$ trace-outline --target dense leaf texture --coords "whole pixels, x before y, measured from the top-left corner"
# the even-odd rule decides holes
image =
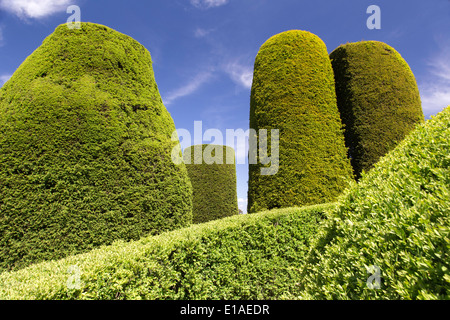
[[[332,213],[327,226],[316,244],[309,262],[305,267],[305,277],[300,288],[300,295],[306,298],[329,299],[450,299],[450,117],[450,106],[415,130],[396,148],[376,164],[373,169],[361,178],[360,182],[349,190]],[[369,266],[379,266],[381,273],[381,288],[377,290],[370,289],[367,285],[367,281],[371,274],[366,271]]]
[[[342,120],[345,125],[345,138],[355,175],[359,178],[363,170],[368,171],[378,159],[396,146],[419,123],[423,123],[424,119],[418,87],[414,76],[410,68],[400,54],[391,47],[381,42],[373,41],[364,41],[362,42],[345,44],[333,51],[330,56],[335,75],[338,106]]]
[[[415,130],[392,151],[378,162],[374,168],[344,193],[336,204],[275,210],[254,215],[239,215],[201,224],[128,243],[121,242],[80,255],[34,265],[22,270],[0,274],[0,299],[279,299],[449,299],[450,281],[450,177],[449,173],[450,111],[450,107]],[[377,290],[368,288],[367,281],[372,274],[366,271],[372,265],[380,267],[381,288]],[[74,275],[74,268],[79,270],[78,287],[70,288],[68,283]]]
[[[238,214],[236,174],[235,155],[234,149],[226,146],[212,145],[198,145],[187,148],[185,151],[186,160],[190,159],[186,165],[193,189],[193,223],[201,223]]]
[[[256,130],[267,129],[269,134],[268,147],[269,157],[271,153],[270,133],[272,129],[278,129],[280,137],[279,146],[279,172],[275,175],[262,176],[260,170],[263,165],[258,157],[258,164],[250,164],[249,171],[248,212],[255,212],[266,209],[331,202],[345,189],[352,177],[352,171],[345,146],[342,125],[337,106],[333,73],[326,47],[321,39],[306,31],[292,30],[274,36],[261,46],[255,62],[253,84],[251,94],[250,127]]]
[[[176,166],[171,162],[171,150],[177,142],[170,141],[175,128],[172,118],[163,105],[155,82],[150,54],[143,46],[129,37],[101,25],[83,23],[81,29],[68,29],[66,25],[60,25],[20,67],[0,91],[0,270],[21,267],[33,262],[55,258],[86,251],[100,245],[112,243],[115,239],[138,240],[141,236],[185,226],[192,221],[192,190],[184,165]]]
[[[16,272],[5,272],[0,275],[0,299],[100,299],[104,300],[123,299],[178,299],[187,300],[210,299],[281,299],[291,297],[290,292],[294,290],[312,240],[324,218],[324,212],[334,205],[319,205],[314,207],[281,209],[254,215],[238,215],[201,224],[128,243],[120,242],[80,255],[65,258],[61,260],[37,264]]]

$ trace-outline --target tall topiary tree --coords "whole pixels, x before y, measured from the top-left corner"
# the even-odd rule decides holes
[[[236,177],[235,153],[233,148],[225,146],[215,145],[196,145],[185,149],[184,154],[185,161],[188,172],[193,188],[193,223],[202,223],[238,214],[238,210]]]
[[[86,251],[98,246],[109,244],[116,240],[135,240],[142,236],[185,226],[192,222],[192,188],[184,165],[175,165],[171,159],[171,151],[178,142],[172,142],[171,136],[175,128],[172,118],[163,105],[154,76],[150,53],[140,44],[131,38],[104,26],[84,22],[80,29],[70,29],[65,25],[59,26],[19,68],[0,91],[0,270],[20,268],[34,262],[62,257]]]
[[[406,62],[396,50],[384,43],[376,41],[363,41],[356,43],[348,43],[337,48],[330,55],[335,75],[338,106],[342,120],[345,125],[345,138],[355,175],[359,178],[363,170],[368,171],[379,159],[392,149],[419,123],[425,122],[418,87],[414,75]]]
[[[308,31],[292,30],[274,36],[261,46],[255,61],[253,85],[251,90],[250,127],[257,132],[256,141],[260,138],[259,134],[261,129],[279,129],[279,169],[275,175],[262,175],[260,169],[264,167],[258,152],[257,163],[249,165],[248,212],[281,207],[298,206],[334,201],[352,178],[352,171],[345,147],[342,126],[336,102],[333,72],[326,47],[320,38]],[[269,141],[269,156],[271,149]]]

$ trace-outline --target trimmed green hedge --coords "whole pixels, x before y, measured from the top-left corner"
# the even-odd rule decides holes
[[[418,124],[425,122],[418,87],[414,75],[406,62],[396,50],[384,43],[376,41],[362,41],[362,42],[343,44],[330,54],[335,75],[337,100],[342,120],[345,125],[345,138],[355,175],[359,178],[363,170],[368,171],[378,160],[382,156],[392,149]]]
[[[338,203],[300,208],[280,209],[253,215],[239,215],[205,223],[128,243],[122,241],[79,255],[56,261],[40,263],[15,272],[3,272],[0,276],[0,299],[180,299],[184,300],[219,299],[450,299],[450,183],[449,176],[450,106],[441,113],[416,129],[393,150],[380,160],[371,171],[366,174],[341,196]],[[369,289],[367,282],[373,271],[367,272],[370,266],[380,267],[381,289]]]
[[[177,143],[170,140],[175,127],[172,118],[163,105],[154,76],[150,53],[140,44],[131,38],[104,26],[84,22],[81,29],[69,30],[65,24],[58,27],[18,69],[11,78],[0,90],[0,270],[16,269],[43,260],[55,259],[90,250],[101,245],[109,244],[118,239],[136,240],[143,236],[190,225],[192,219],[192,188],[184,165],[173,165],[170,152]]]
[[[331,213],[305,266],[304,275],[297,293],[305,299],[450,299],[450,106],[434,118],[421,125],[403,140],[395,149],[380,160],[371,171],[363,175],[359,183],[347,191],[337,207]],[[377,290],[369,289],[367,282],[375,269],[367,271],[370,266],[377,266],[380,270],[381,288]]]
[[[341,121],[337,107],[333,72],[326,47],[322,40],[314,34],[305,31],[291,30],[274,36],[261,46],[255,61],[253,83],[251,93],[250,128],[257,130],[268,129],[269,137],[272,129],[279,129],[279,169],[276,175],[261,175],[261,168],[269,166],[262,164],[258,156],[258,164],[249,164],[248,213],[267,209],[314,204],[334,201],[352,179],[352,170],[345,146]],[[269,142],[268,155],[271,156],[271,143]]]
[[[202,223],[238,214],[237,190],[235,152],[233,148],[227,146],[213,145],[205,145],[192,146],[184,150],[184,154],[186,166],[193,189],[193,223]]]
[[[128,243],[120,242],[80,255],[69,257],[58,261],[46,262],[34,265],[16,272],[5,272],[0,275],[0,299],[20,300],[39,299],[96,299],[100,300],[131,299],[135,300],[176,299],[187,300],[210,299],[282,299],[290,297],[290,293],[295,288],[308,251],[320,225],[325,217],[324,212],[335,206],[333,204],[301,208],[293,208],[277,210],[253,215],[239,215],[205,223]]]

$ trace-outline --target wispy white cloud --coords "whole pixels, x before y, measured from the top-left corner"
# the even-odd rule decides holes
[[[211,29],[199,28],[194,29],[194,36],[198,38],[206,38],[206,42],[210,45],[209,58],[217,67],[217,71],[225,74],[234,82],[245,89],[250,89],[253,81],[253,64],[254,60],[253,53],[251,55],[247,52],[241,53],[237,53],[235,48],[232,50],[219,41],[217,37],[207,36],[214,32],[220,32],[220,29],[216,28]]]
[[[212,32],[215,30],[213,29],[196,28],[194,32],[194,36],[197,38],[203,38],[207,36]]]
[[[227,73],[234,82],[243,87],[247,89],[251,89],[253,78],[253,67],[243,64],[238,61],[234,61],[224,64],[223,71]]]
[[[12,76],[12,74],[4,74],[0,75],[0,87],[4,85]]]
[[[222,6],[228,3],[228,0],[190,0],[190,3],[194,6],[198,8],[207,9],[209,8]]]
[[[29,18],[40,19],[61,11],[66,10],[69,5],[74,3],[72,0],[0,0],[0,8],[16,15],[20,18],[24,19]]]
[[[437,56],[430,60],[428,64],[431,68],[430,72],[435,76],[445,81],[450,82],[450,54],[448,50],[450,49],[450,45],[449,48],[443,52],[442,52]]]
[[[403,26],[399,27],[398,27],[390,31],[386,36],[387,39],[392,39],[390,40],[397,39],[398,39],[405,35],[404,34],[408,32],[408,29]]]
[[[422,89],[423,94],[422,95],[422,99],[423,109],[426,116],[434,115],[446,108],[444,107],[450,106],[450,90],[448,87],[436,85],[430,85]]]
[[[208,82],[212,78],[213,74],[212,70],[208,70],[199,73],[185,85],[171,92],[165,97],[163,99],[164,104],[167,106],[171,104],[176,100],[183,97],[188,96],[194,93],[201,88],[201,86]]]
[[[433,57],[428,62],[429,70],[428,75],[423,79],[419,85],[424,113],[428,117],[441,111],[446,107],[450,105],[450,45],[442,47],[440,52]]]

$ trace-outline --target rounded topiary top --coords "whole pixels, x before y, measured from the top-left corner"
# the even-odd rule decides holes
[[[185,149],[184,153],[184,157],[189,176],[193,187],[193,223],[202,223],[238,214],[237,189],[235,157],[235,152],[233,148],[227,146],[215,145],[196,145]]]
[[[118,239],[131,240],[145,235],[188,225],[192,220],[192,188],[184,165],[174,165],[171,160],[171,151],[177,143],[170,140],[175,127],[172,118],[163,105],[154,77],[150,53],[140,44],[131,38],[102,25],[83,23],[81,29],[70,29],[65,25],[59,26],[21,66],[0,90],[0,270],[18,268],[33,262],[61,257],[85,251],[97,246],[108,244]]]
[[[319,203],[333,201],[347,185],[352,176],[350,163],[347,158],[341,121],[336,103],[333,72],[326,47],[320,38],[308,31],[292,30],[274,36],[261,46],[255,61],[253,83],[251,93],[250,127],[258,132],[262,129],[267,129],[270,137],[270,129],[279,129],[279,169],[276,175],[261,175],[262,163],[249,165],[248,212],[255,212],[259,210]],[[268,151],[270,157],[270,141]]]
[[[363,170],[367,171],[384,155],[391,150],[419,123],[424,122],[419,91],[414,75],[406,62],[396,50],[384,43],[376,41],[362,41],[362,42],[343,44],[330,54],[335,75],[338,106],[345,129],[346,144],[349,149],[349,153],[356,176],[359,178]]]

